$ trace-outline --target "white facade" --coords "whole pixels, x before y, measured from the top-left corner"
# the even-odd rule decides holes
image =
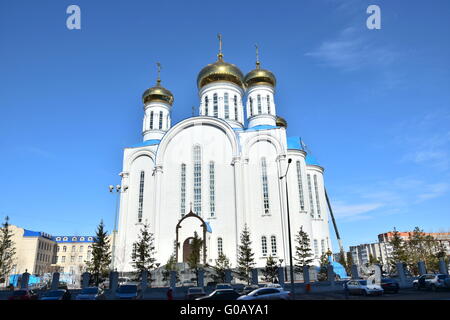
[[[275,126],[276,116],[273,86],[257,85],[245,91],[233,82],[217,81],[199,88],[199,116],[186,119],[170,127],[170,106],[161,103],[152,107],[145,106],[143,142],[124,151],[122,178],[122,185],[127,191],[121,193],[119,223],[115,265],[119,271],[131,271],[132,244],[136,241],[143,223],[148,223],[155,238],[157,263],[165,264],[171,255],[178,251],[178,262],[182,262],[188,240],[196,232],[202,238],[201,220],[191,217],[182,220],[178,234],[178,248],[175,249],[176,227],[182,217],[190,212],[190,208],[207,223],[206,244],[206,262],[213,265],[220,253],[224,253],[235,268],[240,235],[245,225],[249,227],[257,267],[263,267],[269,254],[289,262],[287,235],[287,202],[285,180],[280,178],[286,171],[288,159],[293,159],[288,172],[289,206],[293,248],[295,252],[295,236],[301,227],[310,235],[312,248],[317,262],[321,254],[331,249],[327,208],[324,190],[323,168],[310,161],[298,137],[287,138],[285,126]],[[151,109],[159,113],[160,109],[166,112],[162,130],[149,124]],[[260,110],[256,99],[253,103],[253,117],[249,113],[249,98],[258,99],[259,94],[261,98]],[[244,128],[244,118],[250,124]]]

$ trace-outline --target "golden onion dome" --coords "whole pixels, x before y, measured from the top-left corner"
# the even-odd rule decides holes
[[[270,85],[274,87],[276,86],[276,79],[273,73],[268,70],[260,68],[259,53],[258,45],[255,45],[256,51],[256,68],[248,73],[245,77],[244,79],[245,85],[246,83],[247,88],[252,87],[252,86],[261,84]]]
[[[276,126],[287,128],[287,121],[283,118],[279,116],[276,116]]]
[[[144,104],[149,102],[156,101],[167,103],[172,106],[174,99],[173,94],[168,90],[165,88],[161,86],[160,72],[161,68],[161,65],[158,61],[157,65],[158,69],[158,73],[156,86],[153,87],[148,89],[144,92],[142,97]]]
[[[197,84],[199,89],[208,84],[219,81],[226,81],[231,82],[237,85],[242,88],[244,88],[244,78],[243,74],[237,66],[233,64],[223,61],[223,56],[219,53],[219,58],[214,64],[209,64],[202,69],[199,73],[197,79]]]
[[[168,103],[170,105],[172,105],[174,100],[173,94],[168,90],[161,86],[159,82],[158,81],[157,85],[151,88],[147,89],[144,93],[142,97],[144,104],[149,102],[156,101]]]

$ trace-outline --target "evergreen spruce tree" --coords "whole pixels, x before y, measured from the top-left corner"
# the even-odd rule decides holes
[[[139,275],[141,275],[143,271],[148,271],[148,275],[151,282],[152,281],[150,272],[156,268],[155,264],[156,260],[154,257],[155,253],[154,238],[153,234],[149,232],[149,228],[148,224],[144,224],[138,239],[133,245],[133,249],[131,257],[133,266],[136,270]]]
[[[267,258],[266,263],[266,265],[263,271],[262,271],[265,282],[266,281],[274,284],[278,277],[278,267],[277,262],[271,255]]]
[[[176,282],[180,281],[179,280],[179,275],[178,271],[176,257],[174,253],[173,255],[171,255],[166,264],[162,273],[163,277],[163,281],[166,281],[169,285],[170,283],[170,273],[171,271],[175,271],[176,273]]]
[[[199,239],[197,232],[194,232],[194,237],[190,245],[191,247],[191,252],[187,260],[190,269],[194,272],[195,276],[195,280],[198,286],[198,272],[201,267],[201,253],[203,245],[203,241],[200,237]]]
[[[327,276],[328,266],[330,263],[329,259],[326,253],[323,253],[320,258],[320,267],[318,275],[318,279],[319,281],[323,281],[327,280]]]
[[[12,239],[13,235],[9,227],[9,217],[7,216],[5,220],[0,229],[0,283],[4,283],[12,270],[14,262],[14,257],[16,252],[14,243]]]
[[[393,235],[391,239],[390,238],[389,243],[392,248],[392,253],[389,259],[388,258],[391,271],[392,270],[396,270],[396,263],[406,263],[408,260],[408,255],[406,247],[404,240],[400,237],[399,233],[394,227]]]
[[[313,261],[312,257],[313,257],[312,251],[310,245],[310,241],[309,237],[307,233],[303,231],[302,226],[295,238],[296,244],[295,248],[296,250],[294,259],[295,261],[295,272],[302,273],[305,266],[309,266]]]
[[[347,257],[345,266],[347,275],[351,275],[351,270],[353,263],[354,265],[353,257],[350,251],[346,253]]]
[[[110,269],[111,261],[111,254],[109,240],[107,237],[107,231],[105,230],[103,221],[102,219],[97,228],[96,235],[94,238],[94,241],[92,245],[92,251],[91,260],[87,262],[87,270],[93,275],[93,279],[96,285],[98,286],[101,280],[108,276],[108,273]]]
[[[250,272],[253,266],[256,264],[254,260],[254,253],[252,252],[251,245],[252,243],[250,239],[250,233],[246,225],[245,225],[240,237],[240,244],[238,250],[238,256],[237,263],[238,275],[240,279],[246,281],[249,285],[251,280]]]
[[[224,254],[220,254],[216,262],[215,266],[212,266],[213,271],[214,269],[214,274],[212,274],[212,277],[215,282],[219,283],[223,283],[226,281],[225,272],[226,270],[231,269],[231,265],[229,260]]]

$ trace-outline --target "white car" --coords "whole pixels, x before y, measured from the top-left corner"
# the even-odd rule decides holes
[[[288,291],[286,291],[282,288],[268,287],[263,287],[265,288],[260,288],[253,291],[246,295],[240,297],[236,300],[290,300],[291,298],[291,293]]]
[[[418,290],[419,290],[423,288],[428,288],[434,291],[438,289],[449,287],[448,286],[449,281],[445,281],[449,279],[449,276],[445,274],[426,274],[421,276],[417,279],[413,281],[413,287]]]
[[[367,284],[367,280],[350,280],[344,284],[344,290],[346,289],[351,294],[373,295],[382,295],[384,291],[384,290],[380,285],[372,284]]]

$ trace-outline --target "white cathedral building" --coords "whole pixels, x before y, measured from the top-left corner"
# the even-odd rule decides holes
[[[256,68],[244,76],[238,67],[225,61],[220,48],[217,61],[204,67],[198,75],[199,114],[172,125],[171,114],[174,98],[170,91],[161,86],[159,75],[155,86],[145,91],[143,95],[144,118],[142,130],[143,142],[125,149],[123,162],[117,239],[114,250],[114,266],[119,271],[132,271],[132,246],[137,239],[143,224],[147,223],[154,236],[157,262],[164,265],[173,254],[179,262],[185,262],[190,252],[189,244],[195,232],[205,241],[206,251],[202,256],[202,263],[215,264],[215,260],[223,253],[230,259],[232,267],[236,267],[241,232],[246,224],[249,229],[257,267],[263,267],[270,255],[284,261],[283,265],[289,265],[289,252],[287,222],[287,202],[289,207],[292,242],[292,248],[295,253],[295,236],[301,228],[309,234],[316,265],[321,255],[331,249],[327,206],[323,175],[324,170],[306,151],[300,137],[287,135],[287,122],[278,116],[275,92],[276,79],[273,73],[261,68],[257,57]],[[288,159],[292,159],[287,173],[288,195],[284,178],[280,179],[287,171]]]

